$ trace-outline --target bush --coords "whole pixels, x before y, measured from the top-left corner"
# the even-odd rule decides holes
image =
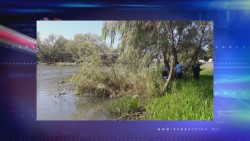
[[[71,82],[76,85],[75,94],[79,94],[90,93],[94,95],[101,96],[113,96],[128,95],[133,96],[131,95],[147,96],[156,95],[159,93],[162,82],[161,77],[160,71],[153,68],[151,69],[146,69],[139,72],[137,71],[133,71],[129,70],[124,67],[118,65],[114,65],[109,67],[102,65],[94,65],[88,64],[83,66],[82,67],[81,72],[71,78]]]

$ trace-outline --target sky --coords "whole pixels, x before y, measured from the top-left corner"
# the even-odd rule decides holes
[[[51,34],[57,35],[61,35],[66,38],[69,39],[73,39],[75,35],[81,33],[81,34],[88,33],[92,33],[101,36],[102,32],[102,26],[104,21],[37,21],[37,31],[38,33],[39,31],[41,40],[43,40],[49,36]],[[113,47],[117,47],[118,43],[118,39],[116,38],[114,42],[114,43]],[[110,45],[110,38],[107,38],[106,41],[107,45]]]

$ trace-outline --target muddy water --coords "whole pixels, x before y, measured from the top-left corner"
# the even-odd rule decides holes
[[[114,120],[115,117],[109,114],[104,110],[103,105],[103,101],[95,99],[90,99],[86,97],[73,95],[74,88],[69,82],[70,76],[79,71],[79,67],[75,66],[40,66],[40,64],[37,68],[37,120]],[[59,81],[63,81],[66,83],[60,84],[54,84]],[[65,93],[60,95],[61,92]]]

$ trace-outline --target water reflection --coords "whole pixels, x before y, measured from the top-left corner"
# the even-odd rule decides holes
[[[40,120],[100,120],[115,119],[115,117],[109,114],[104,110],[103,105],[103,101],[91,98],[88,98],[80,96],[74,96],[73,93],[74,88],[69,82],[70,76],[77,72],[79,68],[76,66],[38,66],[37,71],[37,119]],[[62,84],[55,83],[61,81],[66,82]],[[64,94],[60,94],[63,90]]]
[[[115,116],[113,116],[107,113],[104,108],[103,106],[103,102],[102,100],[98,100],[94,98],[92,98],[78,97],[75,101],[75,106],[77,111],[72,114],[71,117],[74,120],[80,119],[87,120],[89,119],[94,120],[100,120],[115,119]]]

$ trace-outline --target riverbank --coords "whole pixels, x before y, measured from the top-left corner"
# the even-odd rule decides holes
[[[191,76],[186,79],[180,80],[172,80],[165,94],[161,96],[160,90],[164,84],[162,80],[160,70],[155,69],[151,69],[139,72],[137,71],[134,72],[119,68],[104,68],[96,66],[89,66],[81,69],[81,73],[71,78],[71,82],[76,85],[75,94],[83,94],[93,95],[99,98],[106,98],[104,105],[104,109],[118,117],[116,120],[213,120],[213,70],[203,67],[204,69],[201,73],[200,80],[194,80]],[[210,64],[206,66],[212,67]]]
[[[44,62],[37,62],[38,65],[44,65],[57,66],[79,66],[81,65],[74,62],[46,62],[48,63]]]
[[[176,80],[172,81],[170,85],[166,95],[162,96],[140,97],[132,97],[124,96],[117,98],[112,99],[107,102],[105,106],[109,112],[119,115],[119,120],[180,120],[213,120],[213,77],[210,75],[202,75],[199,81],[191,79],[187,80]]]

